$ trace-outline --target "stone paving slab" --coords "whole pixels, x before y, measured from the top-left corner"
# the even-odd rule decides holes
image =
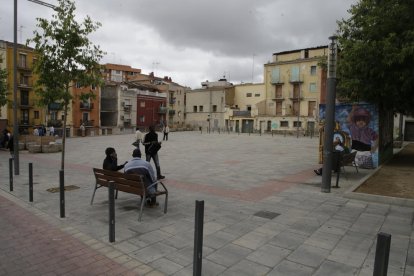
[[[412,257],[414,236],[412,226],[413,208],[344,197],[348,191],[374,171],[361,169],[359,174],[348,169],[340,181],[340,189],[332,189],[330,193],[320,193],[321,177],[314,175],[313,169],[318,167],[318,139],[264,135],[202,134],[198,132],[176,132],[170,134],[169,141],[165,141],[159,155],[162,171],[167,177],[164,182],[170,191],[168,213],[164,215],[162,211],[163,199],[159,200],[160,208],[144,210],[142,221],[137,221],[139,199],[135,195],[120,193],[116,203],[116,243],[108,243],[108,206],[107,189],[98,189],[92,206],[90,201],[94,184],[93,167],[101,167],[105,148],[111,146],[117,150],[120,163],[131,158],[133,135],[99,136],[67,139],[65,173],[65,185],[75,185],[80,188],[65,193],[66,218],[59,218],[59,193],[50,193],[46,190],[59,186],[60,153],[36,154],[21,152],[20,175],[14,177],[14,192],[8,191],[8,153],[0,150],[0,196],[6,197],[49,225],[70,235],[73,239],[109,260],[132,275],[192,275],[194,231],[194,209],[196,200],[205,200],[204,222],[203,275],[328,275],[333,271],[339,273],[334,275],[372,275],[377,231],[390,232],[396,242],[391,245],[389,275],[410,275],[414,268]],[[28,162],[34,165],[34,203],[28,203]],[[278,213],[274,218],[256,217],[257,212]],[[68,271],[76,271],[76,267],[66,264]]]

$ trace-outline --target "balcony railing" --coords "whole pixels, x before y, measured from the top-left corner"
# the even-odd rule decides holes
[[[82,125],[82,123],[85,127],[89,127],[94,126],[94,120],[90,120],[86,121],[80,120],[80,125]]]
[[[80,109],[88,110],[93,109],[93,103],[84,102],[80,102]]]
[[[175,110],[170,109],[169,111],[169,115],[175,115],[176,111],[175,113]]]
[[[303,98],[302,94],[301,96],[299,92],[295,92],[291,91],[289,93],[289,98],[293,100],[302,100]]]
[[[125,105],[124,108],[124,112],[129,113],[131,112],[131,105]]]
[[[289,82],[292,83],[302,83],[304,81],[304,77],[303,74],[298,74],[300,75],[291,75],[289,79]]]
[[[251,111],[239,111],[233,110],[233,116],[236,117],[251,117]]]
[[[159,114],[166,114],[167,112],[167,107],[160,107],[158,111]]]

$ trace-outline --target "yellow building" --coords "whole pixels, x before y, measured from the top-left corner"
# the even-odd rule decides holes
[[[34,53],[34,49],[18,43],[17,48],[17,101],[16,105],[17,111],[17,119],[20,134],[27,134],[32,133],[33,127],[36,126],[45,125],[45,107],[37,107],[37,98],[34,91],[35,76],[33,74],[32,70],[35,57]],[[7,82],[8,84],[8,98],[10,101],[7,108],[8,129],[13,132],[13,102],[14,98],[13,93],[14,68],[13,57],[13,43],[3,41],[5,45],[6,59],[7,64],[6,65],[8,76]]]
[[[0,41],[0,69],[5,70],[7,69],[7,61],[6,42],[4,41]],[[7,105],[3,105],[5,106],[0,106],[0,131],[1,131],[7,127],[8,116],[7,111]],[[1,134],[0,132],[0,136],[1,138]]]
[[[266,122],[259,118],[259,110],[262,110],[266,100],[266,94],[265,87],[263,83],[249,83],[243,84],[234,85],[234,105],[231,106],[229,112],[229,130],[232,131],[246,133],[252,132],[256,130],[264,131]]]
[[[326,72],[318,65],[328,54],[328,46],[320,46],[318,47],[274,53],[272,62],[268,63],[264,65],[264,80],[266,92],[266,103],[260,112],[263,120],[272,121],[268,129],[277,132],[298,132],[301,134],[310,134],[316,131],[319,110],[318,109],[321,99],[321,95],[324,95],[325,88]]]

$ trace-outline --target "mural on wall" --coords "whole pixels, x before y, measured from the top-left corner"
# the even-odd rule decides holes
[[[345,145],[352,151],[358,151],[355,160],[356,164],[362,168],[374,168],[378,166],[379,124],[378,110],[375,105],[362,103],[356,104],[336,104],[335,109],[335,123],[334,137],[343,137],[340,139],[349,142]],[[324,123],[326,106],[324,105],[320,105],[319,112],[321,123]]]

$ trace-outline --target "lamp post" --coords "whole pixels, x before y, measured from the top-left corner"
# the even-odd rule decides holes
[[[14,0],[14,33],[13,56],[13,123],[14,127],[13,128],[13,139],[14,155],[14,159],[15,175],[19,175],[19,126],[17,118],[17,0]]]
[[[322,183],[321,188],[321,192],[329,193],[331,188],[332,167],[333,153],[333,139],[335,119],[335,109],[336,87],[336,71],[337,51],[336,36],[332,36],[328,38],[332,41],[329,46],[328,67],[327,86],[326,104],[325,121],[324,133],[323,157]]]

